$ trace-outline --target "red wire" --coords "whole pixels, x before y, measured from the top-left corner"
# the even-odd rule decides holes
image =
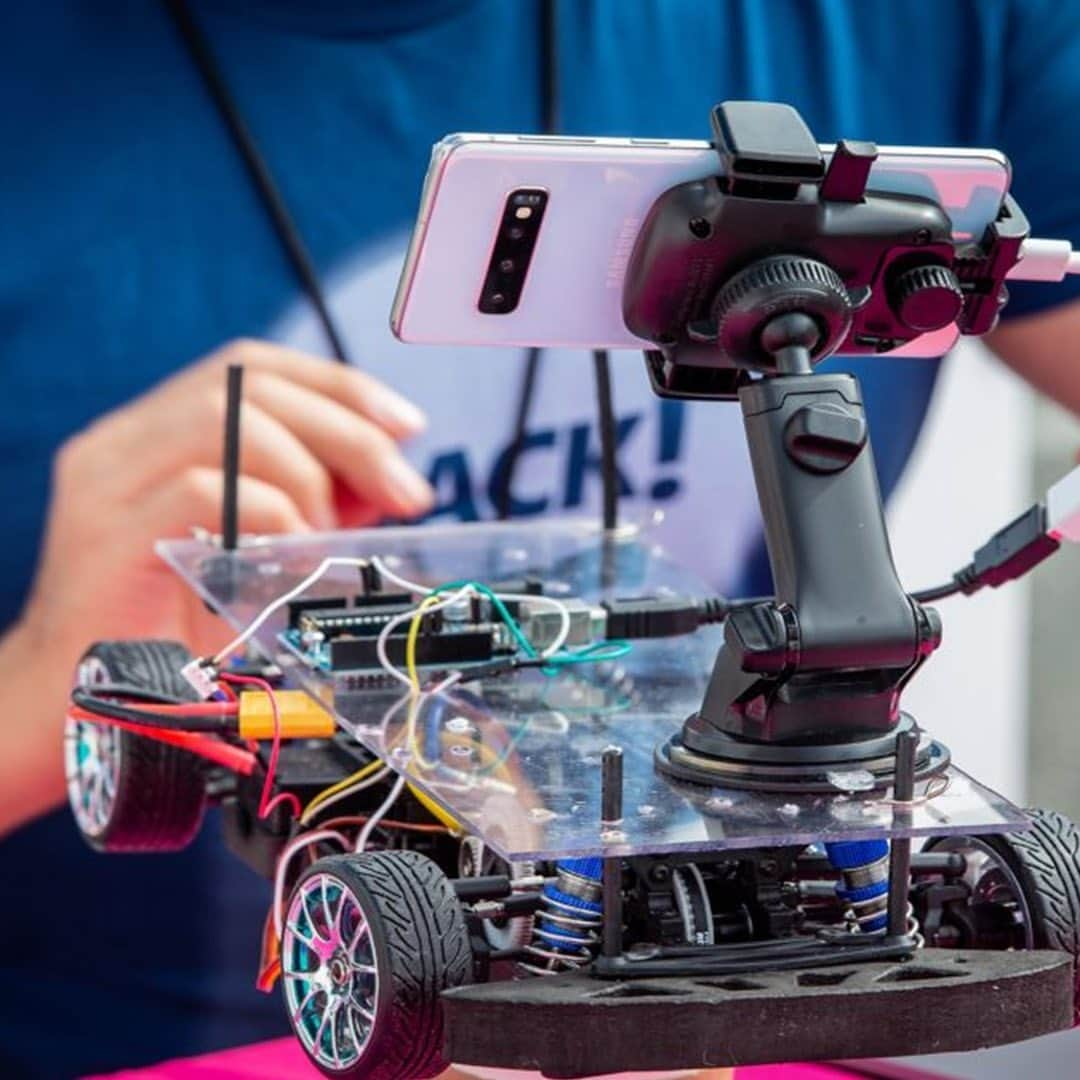
[[[257,759],[254,754],[205,734],[154,727],[102,716],[71,705],[68,711],[68,718],[121,728],[147,738],[179,747],[245,775],[251,775],[255,770]]]
[[[255,686],[267,694],[271,709],[273,724],[273,735],[264,783],[259,803],[258,818],[265,819],[278,804],[288,803],[293,811],[293,817],[299,817],[302,809],[298,798],[292,793],[284,792],[275,797],[271,798],[279,758],[281,741],[280,715],[274,690],[266,680],[258,677],[222,672],[219,677],[221,682]]]
[[[138,702],[120,701],[124,708],[151,713],[158,713],[180,717],[230,717],[238,715],[238,705],[234,702],[199,702],[180,704],[162,704],[150,702]]]
[[[281,803],[288,803],[292,809],[293,813],[293,817],[299,817],[302,809],[300,802],[297,796],[290,792],[282,792],[267,802],[264,811],[260,813],[260,817],[266,817]]]

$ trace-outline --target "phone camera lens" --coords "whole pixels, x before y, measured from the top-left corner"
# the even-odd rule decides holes
[[[500,307],[504,306],[506,301],[506,296],[502,293],[497,292],[490,295],[490,302],[493,306]]]
[[[505,274],[509,274],[513,272],[515,268],[515,263],[513,259],[505,258],[500,261],[499,266],[500,271]]]
[[[508,231],[508,235],[511,240],[521,240],[525,235],[525,230],[519,226],[512,226]]]

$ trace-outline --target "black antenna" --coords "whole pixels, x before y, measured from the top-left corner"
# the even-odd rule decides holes
[[[344,364],[349,362],[348,353],[342,336],[329,310],[315,263],[262,151],[225,79],[210,43],[184,0],[164,0],[165,5],[246,168],[296,275],[314,308],[336,359]]]
[[[602,498],[602,521],[604,530],[609,533],[617,527],[618,521],[619,478],[616,453],[617,435],[617,423],[614,412],[611,375],[607,350],[594,350],[593,357],[601,456]]]
[[[242,393],[243,365],[229,365],[227,369],[227,382],[223,458],[222,548],[227,551],[236,550],[238,541],[238,484],[240,457],[240,416]]]

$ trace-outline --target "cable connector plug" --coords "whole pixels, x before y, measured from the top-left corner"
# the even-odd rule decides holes
[[[180,674],[194,690],[202,700],[207,700],[214,696],[218,690],[217,684],[218,670],[213,661],[205,658],[196,658],[181,667]]]
[[[1017,263],[1006,274],[1007,280],[1016,280],[1050,282],[1061,282],[1067,275],[1080,273],[1080,252],[1074,251],[1069,241],[1029,238],[1022,242]]]
[[[996,588],[1023,575],[1050,555],[1060,546],[1059,541],[1048,534],[1046,508],[1037,503],[1000,530],[985,544],[977,550],[971,564],[956,576],[964,594],[971,594],[986,586]]]
[[[970,595],[987,586],[994,588],[1020,577],[1054,553],[1063,541],[1080,542],[1080,466],[1049,488],[1045,502],[1035,504],[999,531],[985,544],[976,551],[971,562],[955,574],[949,584],[912,594],[915,600],[926,603],[960,593]]]
[[[1080,465],[1072,470],[1048,489],[1046,500],[1046,525],[1048,534],[1057,540],[1080,544]]]
[[[303,690],[278,690],[274,691],[274,702],[264,691],[245,691],[240,696],[238,708],[239,736],[244,739],[269,740],[275,737],[274,705],[277,705],[277,737],[284,739],[330,739],[336,734],[336,722],[332,714]]]
[[[699,599],[675,596],[671,597],[645,597],[604,601],[601,606],[606,614],[605,636],[608,640],[654,638],[685,635],[693,632],[703,625],[722,622],[730,610],[730,603],[722,597]]]

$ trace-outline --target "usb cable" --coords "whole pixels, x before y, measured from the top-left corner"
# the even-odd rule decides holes
[[[1080,465],[1052,486],[1047,492],[1045,500],[1035,504],[999,531],[986,543],[976,551],[971,562],[954,574],[951,582],[911,594],[917,601],[927,603],[960,593],[970,595],[987,586],[994,588],[1018,578],[1053,554],[1063,542],[1080,543]]]

